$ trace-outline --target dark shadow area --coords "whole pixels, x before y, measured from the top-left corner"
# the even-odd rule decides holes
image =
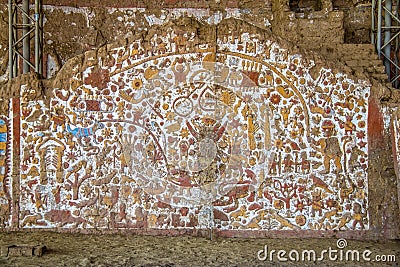
[[[290,10],[297,13],[301,13],[317,11],[321,11],[322,9],[322,5],[321,1],[317,0],[290,0],[289,3]]]

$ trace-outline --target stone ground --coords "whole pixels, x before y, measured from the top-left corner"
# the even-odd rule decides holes
[[[176,237],[125,235],[101,235],[63,234],[48,232],[32,233],[13,232],[15,233],[0,233],[0,246],[19,245],[45,245],[48,249],[42,257],[4,257],[0,257],[0,266],[147,266],[264,266],[396,266],[400,266],[400,240],[388,241],[365,241],[347,240],[347,246],[341,250],[357,250],[361,253],[367,249],[372,250],[371,259],[378,255],[395,255],[397,261],[382,263],[357,261],[310,261],[298,262],[290,261],[286,263],[279,262],[275,252],[273,261],[260,261],[257,256],[258,252],[268,245],[269,251],[283,249],[288,252],[293,249],[299,251],[301,256],[302,250],[315,250],[318,258],[322,250],[331,248],[337,250],[337,239],[255,239],[233,238],[217,238],[212,241],[201,237]],[[325,260],[330,257],[325,253]]]

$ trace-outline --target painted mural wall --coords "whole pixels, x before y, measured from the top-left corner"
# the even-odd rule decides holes
[[[393,110],[393,120],[392,129],[394,138],[393,147],[394,164],[395,172],[397,177],[397,181],[398,199],[400,205],[400,109],[398,109],[398,108]]]
[[[64,86],[54,87],[51,99],[31,100],[32,89],[28,85],[21,88],[21,102],[13,104],[12,111],[20,116],[13,125],[14,139],[17,135],[20,149],[19,206],[19,228],[107,229],[200,229],[214,227],[223,230],[361,230],[369,228],[368,205],[368,163],[367,120],[370,85],[364,81],[354,81],[345,74],[324,67],[312,76],[313,61],[288,51],[272,40],[261,40],[249,33],[218,37],[216,45],[204,43],[194,44],[196,33],[171,30],[153,36],[149,42],[131,40],[126,46],[110,47],[89,57],[83,70],[71,63],[70,77],[62,76]],[[0,206],[0,221],[6,228],[11,225],[10,198],[7,161],[0,160]],[[8,122],[0,117],[0,159],[8,158]]]
[[[9,225],[9,221],[11,208],[11,199],[12,201],[11,192],[11,187],[10,166],[10,125],[8,120],[9,119],[3,116],[0,116],[0,227],[4,228]]]

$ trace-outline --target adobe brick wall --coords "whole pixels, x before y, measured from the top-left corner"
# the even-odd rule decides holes
[[[49,69],[57,69],[70,58],[89,50],[114,41],[116,36],[124,35],[132,31],[146,30],[149,18],[172,13],[172,9],[180,9],[179,13],[184,13],[186,8],[191,9],[202,9],[197,13],[203,13],[204,21],[213,14],[226,15],[230,13],[259,27],[268,29],[301,47],[308,49],[320,50],[322,48],[331,47],[344,42],[351,43],[369,43],[370,13],[370,7],[356,3],[354,5],[344,4],[334,6],[326,0],[321,11],[311,12],[297,12],[290,11],[288,1],[229,1],[225,0],[217,1],[188,1],[168,0],[162,1],[104,1],[100,2],[86,1],[44,1],[45,9],[45,61],[49,60]],[[7,67],[8,59],[7,49],[8,45],[7,25],[8,21],[7,1],[2,0],[0,4],[0,28],[5,30],[0,32],[0,83],[8,78],[4,75]],[[67,25],[69,30],[60,30]],[[143,7],[145,11],[137,11]]]
[[[51,80],[37,80],[34,75],[24,75],[2,86],[1,126],[9,143],[1,149],[3,184],[2,205],[0,211],[2,230],[42,228],[63,231],[89,232],[98,229],[105,232],[126,231],[152,233],[181,234],[185,232],[202,233],[212,216],[220,235],[233,236],[340,236],[356,238],[399,238],[398,178],[396,172],[400,136],[395,130],[399,120],[391,114],[398,110],[399,94],[386,86],[382,67],[370,45],[344,43],[343,11],[312,12],[305,17],[290,11],[285,4],[274,4],[264,9],[252,10],[249,1],[224,13],[217,9],[112,9],[101,7],[74,8],[46,6],[46,54],[52,58],[56,70]],[[156,175],[153,170],[163,169],[161,155],[178,155],[187,161],[191,156],[184,148],[203,144],[196,136],[206,133],[206,121],[224,133],[222,126],[228,127],[227,135],[219,137],[229,139],[229,134],[246,141],[248,151],[233,155],[246,164],[234,165],[242,171],[235,188],[215,199],[210,214],[207,205],[191,205],[199,199],[180,188],[168,187],[166,181],[147,179]],[[192,70],[181,76],[175,65],[187,70],[196,59],[203,62],[199,71],[206,72],[211,67],[204,63],[215,60],[221,64],[240,70],[257,89],[246,88],[236,91],[231,86],[216,93],[222,102],[237,110],[228,121],[222,120],[219,126],[202,113],[202,124],[193,124],[191,113],[186,114],[184,104],[192,105],[203,96],[206,103],[215,98],[212,91],[202,94],[201,87],[191,98],[180,96],[183,77],[195,77],[196,72]],[[154,142],[161,142],[156,124],[175,145],[163,151],[145,138],[140,142],[135,141],[133,133],[140,127],[152,134]],[[199,180],[188,175],[188,171],[165,166],[171,172],[173,184],[183,186]],[[174,90],[148,94],[144,88],[161,86],[152,77],[160,77]],[[132,155],[152,155],[152,162],[124,153],[123,146],[137,149]],[[236,72],[226,72],[229,81],[237,85],[239,77]],[[59,29],[68,25],[70,30],[60,33]],[[142,164],[148,168],[130,169]],[[224,147],[222,143],[217,152],[222,154]],[[208,185],[216,181],[206,181],[201,185]],[[141,114],[144,109],[148,122]],[[182,102],[182,109],[174,107]],[[220,22],[221,14],[227,17]]]
[[[303,231],[306,236],[340,236],[370,238],[398,238],[398,208],[396,187],[391,186],[396,180],[390,161],[388,124],[385,118],[387,111],[380,104],[380,92],[370,86],[369,81],[355,80],[357,76],[341,73],[339,63],[330,63],[310,52],[317,65],[305,56],[292,53],[297,50],[288,43],[276,40],[272,34],[240,21],[231,19],[215,29],[181,17],[172,28],[157,26],[146,36],[135,35],[69,60],[52,81],[36,82],[33,76],[23,76],[14,82],[13,91],[21,90],[22,97],[12,99],[12,133],[8,131],[14,146],[21,148],[21,159],[14,158],[12,173],[13,199],[21,197],[21,202],[10,202],[12,213],[3,213],[3,222],[5,229],[38,227],[66,231],[90,231],[94,229],[150,232],[165,228],[171,233],[180,228],[195,231],[206,228],[212,214],[214,224],[222,236],[266,236],[270,235],[295,236]],[[195,146],[200,140],[196,133],[206,127],[177,106],[183,77],[196,76],[197,71],[190,71],[181,77],[173,68],[166,77],[158,68],[164,68],[167,75],[176,63],[189,70],[196,55],[203,62],[200,72],[207,73],[207,61],[212,58],[231,67],[238,66],[251,80],[258,85],[258,89],[246,88],[236,91],[231,87],[239,77],[234,73],[227,73],[227,88],[216,94],[236,111],[231,119],[240,123],[229,126],[222,118],[219,126],[208,120],[215,127],[228,127],[225,138],[236,134],[248,151],[230,156],[249,162],[233,166],[231,176],[240,179],[234,187],[214,199],[211,214],[207,213],[207,205],[190,192],[178,188],[195,182],[184,169],[176,172],[175,167],[189,159],[182,145]],[[166,150],[156,150],[159,130],[150,125],[158,125],[174,145]],[[166,78],[162,83],[175,84],[177,89],[159,94],[151,88],[152,76],[157,89],[157,79]],[[158,168],[170,170],[172,183],[165,180],[152,180]],[[153,140],[135,141],[136,131],[141,128],[152,133]],[[205,89],[199,87],[189,102],[194,105]],[[162,164],[156,169],[145,160],[152,152],[157,159],[153,164]],[[244,117],[249,106],[256,121]],[[204,119],[208,116],[199,106],[197,115]],[[229,35],[222,35],[226,26],[231,26]],[[127,155],[124,148],[138,149]],[[161,162],[172,160],[176,163],[167,166]],[[166,36],[154,37],[158,32],[164,32]],[[143,95],[145,87],[153,93]],[[149,46],[146,42],[157,42],[156,46]],[[219,180],[204,184],[218,185]],[[390,196],[382,195],[382,191],[390,192]],[[216,151],[224,152],[223,144]],[[331,64],[336,70],[326,69]],[[328,150],[320,149],[325,144]]]

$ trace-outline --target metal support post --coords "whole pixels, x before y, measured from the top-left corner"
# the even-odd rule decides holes
[[[42,76],[43,72],[43,30],[42,32],[43,26],[42,5],[42,1],[40,0],[35,0],[35,12],[34,16],[35,24],[35,65],[37,69],[36,70],[39,75]]]
[[[371,41],[374,45],[379,56],[384,62],[386,72],[388,76],[388,80],[391,82],[393,87],[400,89],[400,53],[399,49],[400,33],[400,18],[399,16],[400,0],[372,0],[372,28]]]
[[[22,24],[23,32],[23,36],[25,36],[23,40],[23,59],[24,57],[23,66],[23,73],[27,73],[30,71],[30,67],[28,62],[30,61],[30,38],[28,38],[29,33],[31,26],[29,18],[29,0],[23,0],[22,7],[22,20],[23,26]]]
[[[384,32],[384,44],[382,48],[383,48],[384,58],[384,63],[386,71],[389,77],[389,81],[391,78],[391,61],[390,63],[391,55],[391,46],[390,42],[391,36],[391,27],[390,29],[391,23],[391,19],[392,1],[390,0],[385,0],[385,10],[384,23],[385,27]]]
[[[35,12],[32,18],[30,10],[29,0],[8,0],[9,18],[9,78],[11,79],[17,76],[21,73],[18,69],[19,61],[22,61],[23,67],[22,72],[27,73],[32,70],[42,76],[43,70],[42,64],[43,64],[42,56],[43,46],[43,23],[42,0],[35,0]],[[35,47],[34,62],[31,62],[31,39],[34,38]],[[20,20],[18,20],[18,13],[22,16]]]
[[[381,46],[382,28],[382,0],[378,0],[378,6],[377,4],[378,12],[377,30],[377,46],[376,48],[378,53],[379,58],[381,54]]]

